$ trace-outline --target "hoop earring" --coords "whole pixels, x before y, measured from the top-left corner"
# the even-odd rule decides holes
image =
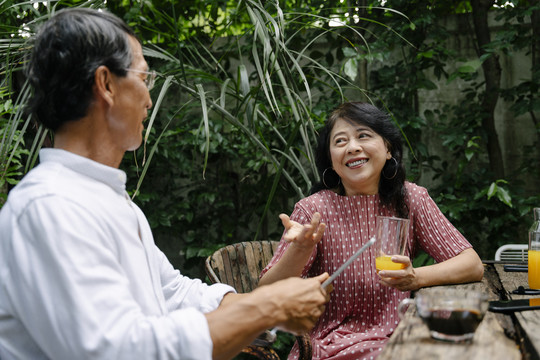
[[[325,186],[329,189],[331,189],[331,187],[327,185],[327,183],[325,181],[325,175],[327,171],[327,170],[332,169],[329,167],[327,168],[323,171],[322,177],[322,181]],[[341,181],[341,180],[338,175],[338,182],[336,186],[336,187],[340,185]]]
[[[383,177],[388,180],[394,179],[396,177],[398,170],[398,163],[396,159],[392,156],[392,158],[391,158],[395,163],[395,171],[393,175],[394,176],[388,177],[384,172],[384,170],[381,172]]]

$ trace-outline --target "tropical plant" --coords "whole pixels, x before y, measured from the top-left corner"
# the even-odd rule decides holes
[[[127,156],[122,166],[128,173],[132,194],[147,214],[157,242],[177,268],[190,276],[203,277],[201,260],[217,248],[232,242],[263,238],[278,239],[282,232],[277,213],[290,212],[295,201],[306,194],[312,182],[317,180],[311,147],[328,111],[346,99],[369,99],[390,110],[407,139],[410,179],[426,186],[445,214],[470,239],[483,258],[491,258],[495,248],[502,243],[514,242],[529,220],[530,207],[540,204],[539,163],[538,86],[540,50],[539,6],[535,1],[515,0],[502,7],[494,1],[437,2],[422,0],[395,0],[384,3],[375,0],[341,1],[168,0],[140,1],[0,1],[0,74],[0,183],[3,196],[36,161],[36,150],[51,139],[23,115],[22,105],[29,93],[20,74],[29,35],[56,10],[68,6],[105,7],[123,18],[138,32],[148,63],[162,75],[152,95],[155,104],[148,120],[143,147]],[[498,93],[497,105],[504,100],[516,116],[531,118],[537,141],[527,145],[520,162],[501,169],[495,144],[485,125],[493,120],[493,98],[486,102],[486,94]],[[510,88],[502,88],[495,75],[488,84],[484,76],[497,67],[497,59],[519,52],[532,57],[531,75]],[[478,56],[465,59],[451,50],[448,40],[458,35],[476,42],[474,14],[485,16],[487,8],[499,23],[483,41],[477,42]],[[425,98],[446,90],[446,85],[459,82],[461,91],[451,102],[436,108],[425,107]],[[456,18],[465,26],[452,32],[441,19]],[[291,344],[284,339],[283,348],[288,349]]]
[[[144,146],[125,161],[124,168],[133,170],[133,194],[143,206],[153,204],[150,219],[164,247],[173,244],[184,250],[183,258],[202,257],[226,242],[279,235],[276,209],[290,209],[293,199],[304,196],[317,176],[314,166],[312,150],[316,130],[322,124],[325,113],[348,96],[358,97],[362,91],[338,71],[342,50],[328,53],[317,51],[320,46],[337,41],[350,48],[356,45],[346,37],[353,33],[356,41],[363,37],[355,27],[333,28],[328,26],[329,14],[336,13],[343,18],[345,9],[320,7],[324,2],[302,2],[286,3],[287,9],[282,9],[277,2],[250,1],[189,1],[181,3],[164,1],[116,2],[106,5],[135,28],[143,42],[145,55],[162,76],[163,80],[148,123]],[[6,23],[4,38],[11,38],[3,50],[7,82],[20,73],[27,36],[35,31],[37,25],[59,9],[68,6],[104,6],[102,2],[51,1],[40,3],[3,1],[3,12],[18,20],[13,27]],[[37,150],[45,135],[27,131],[33,123],[20,112],[11,118],[11,124],[18,134],[37,139],[27,162],[27,170],[35,162]],[[10,90],[22,104],[28,94],[21,83]],[[193,229],[182,234],[182,241],[169,241],[171,234],[180,229]],[[12,136],[5,143],[8,150],[19,144]],[[236,221],[224,220],[220,213],[231,214]],[[12,67],[13,54],[17,55],[16,68]],[[164,175],[145,177],[157,173]]]
[[[138,201],[152,205],[151,219],[163,247],[176,246],[171,252],[182,252],[182,258],[195,260],[193,264],[182,264],[184,268],[189,268],[218,247],[228,243],[256,238],[278,238],[281,231],[277,217],[278,212],[292,208],[295,199],[305,196],[317,174],[315,170],[312,151],[317,129],[321,126],[328,111],[349,97],[358,98],[364,92],[340,71],[340,59],[344,59],[342,48],[325,54],[319,48],[335,41],[348,48],[368,45],[361,43],[356,46],[349,38],[353,33],[356,40],[363,38],[356,26],[328,27],[329,17],[323,15],[327,8],[283,9],[275,2],[244,1],[237,4],[234,11],[226,13],[228,1],[221,3],[223,9],[214,13],[227,15],[212,17],[216,4],[198,8],[197,18],[203,14],[210,19],[208,26],[180,33],[180,24],[185,24],[185,17],[175,18],[170,14],[178,14],[178,8],[153,6],[146,9],[144,30],[160,35],[145,43],[145,55],[163,75],[163,91],[156,97],[168,113],[150,121],[149,144],[153,144],[141,175],[150,168],[163,165],[167,170],[158,178],[147,178],[138,187]],[[169,241],[174,229],[193,229],[180,235],[181,240]],[[175,196],[160,198],[156,189]],[[242,29],[241,36],[235,36],[237,29]],[[220,214],[232,216],[232,222]],[[210,33],[205,31],[210,28],[219,30]],[[144,147],[137,156],[143,157]],[[160,150],[175,148],[174,152]]]
[[[338,2],[306,1],[284,2],[232,1],[196,1],[172,2],[171,1],[112,2],[106,5],[136,29],[145,46],[145,56],[163,76],[161,89],[154,94],[155,105],[148,124],[144,147],[127,158],[123,166],[131,172],[133,194],[149,214],[159,241],[173,256],[196,263],[215,248],[231,241],[280,236],[275,214],[290,209],[295,200],[304,195],[318,175],[314,172],[311,150],[315,134],[327,111],[346,98],[378,98],[389,110],[400,109],[396,120],[410,142],[410,178],[418,182],[434,173],[436,182],[445,186],[433,188],[442,208],[447,207],[451,218],[459,223],[472,208],[463,205],[458,212],[455,204],[468,204],[467,199],[499,201],[498,215],[507,210],[509,204],[524,204],[513,217],[515,224],[537,198],[517,194],[518,184],[485,172],[483,149],[486,143],[481,124],[477,120],[483,117],[477,90],[482,84],[477,71],[488,54],[516,51],[537,43],[524,18],[538,13],[537,5],[515,0],[515,7],[498,10],[505,25],[476,62],[466,63],[455,71],[446,65],[455,56],[444,43],[451,34],[435,20],[449,14],[471,14],[476,3],[429,4],[423,1],[394,1],[385,5],[386,10],[377,7],[377,1]],[[0,10],[7,20],[2,25],[1,45],[4,98],[12,101],[3,104],[3,134],[0,154],[4,170],[1,181],[13,183],[36,162],[35,151],[47,137],[23,117],[17,104],[24,101],[24,88],[18,76],[27,34],[57,9],[67,6],[104,6],[102,1],[67,1],[31,2],[3,1]],[[471,102],[469,113],[456,106],[421,113],[422,92],[436,91],[438,86],[425,74],[430,70],[438,77],[472,84],[463,96]],[[534,122],[538,99],[534,78],[539,73],[533,70],[533,77],[512,89],[505,89],[500,92],[518,114],[530,113]],[[455,155],[452,165],[435,153],[424,139],[427,128],[445,136],[444,144]],[[536,170],[534,155],[527,166],[518,171],[522,174]],[[29,157],[23,151],[24,140],[31,145]],[[175,229],[190,229],[177,237]],[[459,170],[455,173],[446,172],[448,165]],[[330,20],[346,26],[330,27]],[[226,220],[221,214],[230,215],[235,221]],[[453,195],[459,200],[451,206]],[[400,49],[402,60],[395,56]]]

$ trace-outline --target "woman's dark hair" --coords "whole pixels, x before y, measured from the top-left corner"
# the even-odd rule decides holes
[[[324,127],[319,134],[315,157],[317,169],[321,180],[312,187],[311,194],[324,189],[337,189],[340,195],[345,195],[345,190],[337,173],[333,170],[330,152],[330,134],[337,120],[341,119],[354,124],[367,126],[382,137],[392,155],[393,159],[387,160],[382,170],[379,185],[379,196],[381,203],[389,207],[395,211],[397,216],[404,218],[408,217],[407,195],[405,187],[406,173],[402,162],[403,148],[401,134],[389,115],[369,103],[357,102],[348,102],[337,107],[329,116]]]
[[[27,110],[39,121],[54,132],[65,122],[79,119],[87,114],[88,107],[92,99],[92,90],[94,82],[94,73],[99,66],[104,65],[118,76],[125,76],[132,61],[132,55],[128,36],[135,36],[133,32],[122,20],[108,12],[84,8],[71,8],[59,11],[41,27],[35,38],[26,71],[26,75],[34,91],[33,95],[28,104]]]

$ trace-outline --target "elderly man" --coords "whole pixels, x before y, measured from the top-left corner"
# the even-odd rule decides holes
[[[121,20],[107,12],[87,9],[71,9],[58,12],[39,30],[26,73],[35,91],[29,107],[34,117],[54,132],[54,148],[40,150],[40,163],[13,189],[0,213],[0,359],[229,359],[265,329],[276,326],[295,333],[304,332],[311,328],[324,309],[328,294],[320,287],[328,274],[309,279],[290,279],[259,288],[249,294],[235,294],[233,288],[220,284],[210,286],[181,275],[154,244],[149,224],[140,209],[130,200],[125,190],[126,175],[119,167],[125,151],[136,149],[142,142],[143,122],[152,103],[147,87],[156,75],[149,71],[139,42],[132,31]]]

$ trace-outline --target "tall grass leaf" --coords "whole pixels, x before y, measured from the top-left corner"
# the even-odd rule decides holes
[[[49,130],[45,129],[43,125],[40,125],[37,133],[34,138],[32,146],[29,155],[27,163],[25,167],[25,174],[29,171],[34,167],[38,160],[39,156],[39,150],[41,149],[46,138],[49,134]]]
[[[220,96],[219,102],[221,107],[225,107],[226,105],[226,99],[228,86],[232,79],[228,78],[222,83],[221,87]]]
[[[243,63],[238,66],[238,84],[240,92],[243,98],[243,101],[246,105],[246,111],[244,112],[245,120],[245,125],[253,124],[253,101],[251,98],[250,93],[251,89],[249,81],[249,76],[246,67]]]
[[[203,175],[203,179],[205,178],[205,174],[207,166],[210,147],[210,133],[209,126],[208,111],[206,99],[206,94],[201,84],[195,84],[198,91],[199,97],[201,104],[205,134],[205,151],[204,156]]]
[[[160,92],[156,101],[153,107],[152,113],[145,132],[144,143],[146,144],[154,123],[155,119],[160,107],[163,100],[171,84],[173,78],[172,74],[166,77],[166,78],[161,88]],[[143,164],[144,166],[144,159]]]
[[[281,115],[277,101],[273,92],[272,83],[271,79],[268,73],[269,66],[268,61],[260,60],[257,44],[257,39],[262,38],[263,48],[267,48],[266,38],[261,28],[263,25],[261,23],[261,19],[255,16],[252,11],[248,8],[250,15],[255,23],[255,27],[252,52],[253,60],[255,66],[266,98],[273,112],[277,114],[281,117]]]

